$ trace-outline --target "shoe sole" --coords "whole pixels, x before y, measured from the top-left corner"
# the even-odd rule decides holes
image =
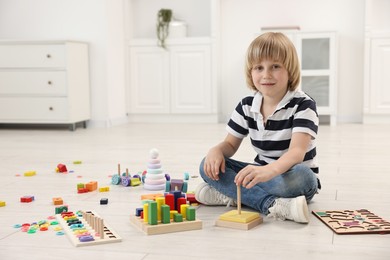
[[[309,223],[309,217],[308,208],[305,196],[300,196],[298,197],[297,197],[295,202],[296,204],[294,208],[297,209],[303,208],[303,211],[297,211],[296,214],[298,217],[298,219],[294,219],[295,222],[302,223]]]

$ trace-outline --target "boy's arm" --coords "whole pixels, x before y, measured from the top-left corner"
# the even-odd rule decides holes
[[[235,181],[238,185],[242,185],[247,188],[250,188],[260,182],[264,182],[268,181],[276,176],[281,174],[289,170],[293,166],[297,164],[302,162],[309,146],[312,137],[308,133],[293,133],[288,151],[284,154],[276,161],[264,166],[260,166],[250,165],[241,170],[236,176]]]

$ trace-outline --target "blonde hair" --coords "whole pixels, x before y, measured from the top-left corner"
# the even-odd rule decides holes
[[[288,86],[288,90],[294,90],[298,87],[300,79],[300,66],[295,47],[288,37],[282,33],[274,32],[267,32],[254,39],[248,48],[246,56],[246,64],[245,68],[246,80],[248,87],[253,90],[257,90],[252,79],[251,73],[253,66],[265,59],[270,59],[282,63],[288,72],[289,77]]]

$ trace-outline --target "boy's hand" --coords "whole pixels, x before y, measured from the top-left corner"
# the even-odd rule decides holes
[[[204,166],[204,171],[209,178],[216,181],[219,180],[219,173],[221,172],[225,173],[225,159],[221,151],[217,149],[213,148],[209,152],[205,159]]]

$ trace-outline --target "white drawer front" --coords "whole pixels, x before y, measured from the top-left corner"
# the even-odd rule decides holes
[[[5,122],[57,122],[66,121],[68,118],[68,105],[67,98],[41,98],[9,97],[0,97],[0,121]]]
[[[0,95],[30,95],[53,96],[66,96],[66,71],[12,71],[6,70],[4,71],[0,71]]]
[[[21,44],[19,45],[6,45],[0,45],[0,68],[61,68],[65,67],[66,60],[65,57],[66,52],[65,45],[26,45]]]

